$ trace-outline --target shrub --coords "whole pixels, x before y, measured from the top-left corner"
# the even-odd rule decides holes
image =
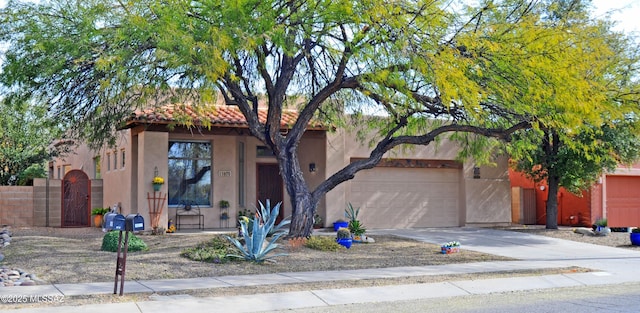
[[[594,225],[602,227],[606,227],[607,225],[607,219],[605,218],[601,218],[595,221]]]
[[[209,240],[200,243],[194,247],[188,248],[181,252],[181,256],[185,257],[191,260],[204,262],[217,263],[224,263],[230,259],[226,256],[236,251],[233,245],[221,235],[215,235]]]
[[[634,228],[630,231],[633,233],[640,233],[640,228]]]
[[[117,252],[118,245],[119,231],[112,231],[105,234],[103,238],[101,249],[103,251]],[[143,251],[148,249],[147,245],[143,240],[136,236],[132,233],[130,233],[128,239],[129,240],[128,247],[128,251],[132,252],[139,251]],[[122,239],[124,244],[125,233],[124,233]]]
[[[343,247],[335,241],[332,237],[326,236],[312,236],[306,241],[305,246],[312,249],[323,251],[339,251],[343,249]]]

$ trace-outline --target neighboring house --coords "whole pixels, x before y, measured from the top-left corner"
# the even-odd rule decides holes
[[[619,166],[613,173],[604,174],[589,190],[583,192],[581,196],[575,196],[561,187],[558,197],[558,224],[568,226],[591,226],[597,219],[606,218],[610,227],[640,227],[640,162],[630,167]],[[515,204],[514,212],[520,207],[520,213],[515,213],[513,222],[525,224],[546,224],[546,201],[548,197],[548,191],[545,183],[535,183],[522,174],[510,170],[510,178],[514,194],[512,199],[518,199]]]
[[[280,176],[276,160],[262,143],[250,135],[245,119],[236,106],[222,106],[211,109],[207,116],[211,123],[210,127],[200,126],[196,119],[192,128],[177,125],[169,127],[179,117],[196,116],[188,107],[180,109],[167,106],[150,110],[137,110],[120,132],[117,146],[97,152],[92,152],[80,147],[76,155],[56,160],[50,166],[52,177],[71,169],[83,169],[91,179],[102,177],[104,205],[109,206],[118,203],[124,214],[139,213],[149,220],[150,197],[154,194],[151,183],[155,174],[163,177],[166,182],[159,191],[162,195],[166,194],[160,225],[166,225],[186,203],[196,203],[204,216],[204,228],[233,228],[238,210],[255,208],[257,200],[283,201],[284,215],[291,215],[291,205]],[[341,184],[327,194],[317,208],[326,226],[343,217],[347,202],[361,208],[359,217],[367,228],[446,227],[470,225],[506,225],[511,222],[510,187],[506,156],[495,159],[497,166],[476,167],[472,162],[460,163],[456,159],[458,148],[455,143],[445,140],[438,144],[391,151],[376,168],[359,172],[354,179]],[[334,172],[356,159],[368,156],[369,152],[367,145],[356,140],[355,135],[342,130],[329,132],[321,125],[311,125],[305,133],[299,146],[299,157],[306,182],[313,188]],[[220,220],[219,200],[230,201],[229,220]],[[283,114],[282,132],[298,116],[289,110]],[[266,110],[260,110],[261,119],[266,116]]]

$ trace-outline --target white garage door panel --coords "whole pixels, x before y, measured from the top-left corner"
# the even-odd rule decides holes
[[[350,196],[348,200],[356,207],[361,207],[359,218],[367,228],[436,227],[459,226],[459,177],[460,173],[458,169],[428,169],[379,167],[358,173],[350,183]]]

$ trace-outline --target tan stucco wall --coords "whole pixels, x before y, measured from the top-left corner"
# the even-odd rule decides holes
[[[473,179],[474,162],[470,160],[464,163],[460,181],[459,198],[460,225],[479,224],[498,224],[509,223],[511,219],[510,200],[510,186],[508,176],[508,158],[500,157],[495,160],[496,166],[488,165],[480,167],[481,179]],[[367,157],[371,149],[368,145],[357,140],[354,134],[343,130],[339,130],[328,135],[327,143],[327,177],[347,165],[352,157]],[[408,149],[395,149],[384,155],[388,158],[455,160],[459,147],[453,142],[446,140],[437,143],[433,143],[427,146],[415,146]],[[349,200],[349,180],[328,193],[326,197],[326,215],[327,227],[331,222],[344,217],[344,210]]]
[[[167,178],[168,140],[203,140],[212,142],[213,155],[211,207],[201,208],[205,217],[205,228],[218,228],[227,224],[221,224],[218,202],[223,199],[230,202],[228,227],[234,227],[238,210],[245,208],[254,209],[256,202],[256,163],[277,163],[274,157],[256,157],[256,147],[264,144],[251,136],[234,133],[227,135],[205,135],[198,133],[177,133],[124,130],[116,147],[101,151],[104,192],[103,205],[121,204],[123,214],[140,213],[145,219],[147,229],[151,228],[147,195],[153,195],[151,182],[156,166],[160,176]],[[460,173],[459,204],[460,225],[477,224],[481,225],[509,223],[511,219],[510,202],[510,190],[507,168],[507,157],[495,159],[497,166],[480,166],[481,179],[473,179],[474,161],[465,162]],[[311,190],[325,179],[349,163],[352,157],[368,157],[371,147],[357,140],[355,135],[342,130],[325,134],[317,133],[306,135],[299,146],[300,167]],[[444,140],[427,146],[415,146],[404,149],[396,149],[386,154],[387,158],[455,160],[459,147],[454,143]],[[325,226],[330,226],[333,221],[343,217],[343,212],[349,200],[350,180],[329,191],[318,207],[318,212],[323,218]],[[238,187],[240,179],[238,168],[238,142],[244,143],[245,157],[244,185],[245,191],[244,206],[240,205]],[[105,153],[124,150],[126,161],[124,167],[107,170]],[[175,219],[175,208],[169,208],[165,200],[160,226],[166,227],[168,219]],[[91,163],[95,153],[86,150],[84,158],[77,158],[78,167]],[[290,215],[292,206],[285,188],[284,203],[284,215]],[[308,169],[310,163],[316,163],[317,172],[311,174]],[[159,192],[163,195],[167,193],[166,183]]]
[[[142,132],[137,135],[137,151],[136,173],[137,179],[133,184],[133,190],[138,194],[136,203],[132,203],[132,210],[129,212],[126,209],[122,212],[133,213],[137,213],[144,217],[146,230],[151,230],[150,207],[154,205],[154,201],[148,199],[154,197],[155,194],[157,204],[160,205],[163,213],[158,226],[166,228],[168,222],[167,211],[168,213],[167,196],[167,184],[163,184],[159,192],[154,193],[153,189],[152,182],[156,169],[159,176],[166,178],[168,171],[168,133],[164,132]],[[127,190],[123,195],[129,194]]]
[[[76,169],[84,171],[88,175],[89,179],[96,179],[95,171],[94,158],[100,153],[93,152],[84,144],[78,144],[72,148],[70,152],[50,162],[49,167],[50,174],[49,179],[63,179],[65,174],[65,166],[68,166],[68,170],[72,170]]]
[[[474,164],[470,162],[466,162],[463,169],[464,183],[464,199],[466,203],[466,225],[501,225],[511,223],[511,188],[508,173],[508,158],[504,156],[495,158],[496,166],[485,165],[480,167],[480,179],[473,179]]]

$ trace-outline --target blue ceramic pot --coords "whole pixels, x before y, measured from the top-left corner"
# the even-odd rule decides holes
[[[334,231],[338,231],[339,228],[344,228],[348,227],[348,222],[335,222],[333,223]]]
[[[640,233],[630,233],[630,238],[632,245],[640,246]]]
[[[352,239],[348,238],[346,239],[337,239],[337,242],[341,245],[342,245],[348,249],[351,247],[352,243]]]

